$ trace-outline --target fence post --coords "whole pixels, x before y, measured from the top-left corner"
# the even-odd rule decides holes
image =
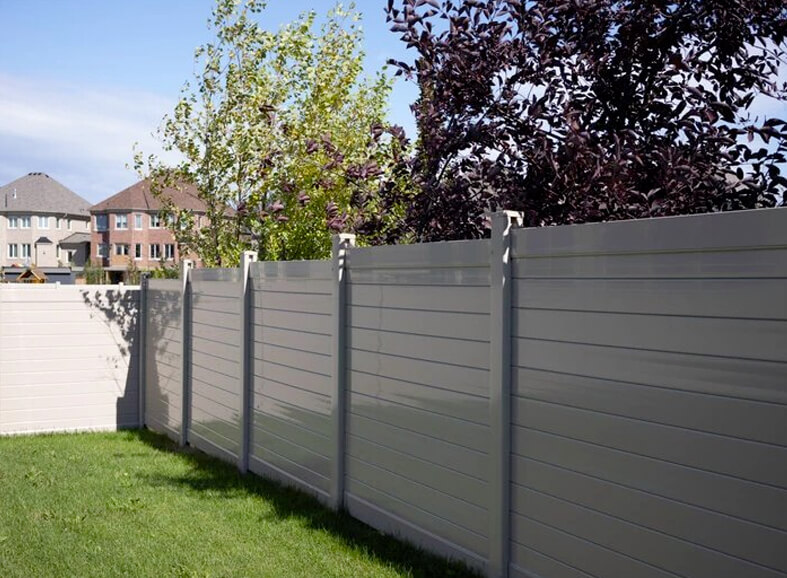
[[[330,494],[331,506],[338,511],[343,506],[344,488],[345,445],[346,369],[345,365],[346,353],[345,349],[346,337],[345,315],[346,259],[347,249],[355,245],[355,234],[337,234],[332,237],[332,252],[333,304],[331,328],[332,343],[331,347],[332,363],[331,371],[332,379],[332,397],[331,401],[333,452]]]
[[[147,346],[148,294],[148,276],[141,273],[137,323],[138,371],[138,397],[139,429],[144,428],[146,424],[145,420],[146,402],[145,395],[146,391],[147,365],[147,355],[146,350]]]
[[[242,474],[248,471],[253,410],[253,380],[251,375],[253,350],[250,344],[251,328],[249,278],[251,262],[257,262],[257,252],[251,251],[242,252],[240,267],[241,284],[240,299],[240,356],[239,371],[241,390],[240,424],[241,440],[238,462],[238,467]]]
[[[180,279],[181,283],[181,304],[180,321],[181,325],[182,397],[182,409],[180,445],[185,446],[188,442],[188,433],[191,414],[191,386],[190,371],[191,334],[190,325],[191,316],[190,281],[190,271],[193,266],[193,261],[185,259],[181,261]]]
[[[511,375],[511,228],[523,224],[523,214],[512,211],[501,211],[492,214],[492,229],[490,245],[490,362],[489,370],[490,388],[490,430],[491,436],[490,459],[490,488],[489,577],[508,577],[510,543],[510,485]]]

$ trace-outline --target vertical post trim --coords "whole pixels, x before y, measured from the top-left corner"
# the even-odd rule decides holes
[[[144,428],[146,424],[145,418],[146,404],[145,393],[146,395],[147,369],[147,355],[146,350],[147,346],[148,300],[148,277],[142,273],[140,280],[139,300],[137,322],[138,362],[138,396],[139,428]]]
[[[345,322],[346,308],[346,263],[347,249],[355,245],[355,234],[337,234],[332,237],[332,276],[333,282],[332,299],[333,303],[331,333],[332,342],[331,346],[332,360],[332,387],[331,404],[333,452],[330,485],[330,501],[333,508],[338,510],[343,507],[344,496],[346,385],[346,369],[345,365],[346,355],[346,326]]]
[[[510,541],[510,478],[511,380],[511,229],[524,223],[522,213],[511,211],[502,211],[492,214],[492,232],[490,246],[490,366],[489,374],[490,384],[490,461],[492,466],[490,472],[490,505],[489,558],[488,575],[496,578],[508,576]]]
[[[190,324],[191,314],[190,309],[191,305],[190,294],[190,272],[194,263],[190,260],[184,258],[181,262],[180,278],[181,282],[181,309],[180,313],[181,333],[181,351],[182,405],[181,428],[179,444],[184,447],[188,442],[188,433],[191,416],[191,386],[190,373],[191,337]]]
[[[238,467],[241,473],[248,472],[251,438],[251,425],[253,413],[253,382],[251,376],[253,351],[250,345],[251,338],[250,309],[250,267],[252,262],[256,262],[258,257],[257,252],[251,251],[242,252],[240,266],[240,350],[239,373],[241,393],[240,422],[239,426],[241,436],[238,460]]]

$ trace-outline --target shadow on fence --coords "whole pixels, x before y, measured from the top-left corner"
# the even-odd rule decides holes
[[[258,497],[271,505],[275,517],[281,519],[297,519],[310,529],[329,533],[350,547],[366,552],[375,559],[404,574],[415,576],[440,576],[473,577],[480,575],[470,570],[462,563],[450,562],[408,544],[390,538],[343,512],[337,513],[323,506],[314,498],[302,492],[252,474],[241,475],[235,467],[189,447],[181,448],[169,438],[147,430],[137,430],[131,433],[144,443],[158,450],[176,453],[188,461],[192,469],[187,476],[170,476],[166,475],[146,476],[145,481],[155,487],[171,486],[201,492],[211,492],[229,495],[245,494]]]

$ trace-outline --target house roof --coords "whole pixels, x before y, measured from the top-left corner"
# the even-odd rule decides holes
[[[16,212],[47,213],[88,217],[90,203],[54,179],[44,173],[38,172],[33,172],[0,187],[0,212]]]
[[[158,211],[164,208],[161,200],[152,195],[150,179],[144,179],[95,205],[89,209],[91,213],[111,212],[135,210],[150,211]],[[197,189],[192,185],[179,185],[178,187],[166,187],[162,193],[171,200],[174,205],[181,208],[204,213],[206,209],[204,202],[197,197]]]
[[[49,238],[41,236],[35,243],[36,245],[43,244],[52,244],[52,242]]]
[[[91,233],[73,233],[59,242],[60,245],[87,243],[91,242]]]

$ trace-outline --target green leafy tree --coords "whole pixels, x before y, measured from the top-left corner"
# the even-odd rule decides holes
[[[357,10],[338,6],[327,14],[318,28],[315,11],[307,12],[275,32],[264,30],[257,21],[266,4],[259,0],[247,0],[241,5],[235,0],[218,0],[210,24],[216,40],[197,49],[196,60],[200,71],[194,85],[187,84],[173,113],[165,118],[159,131],[165,150],[177,152],[183,160],[174,167],[168,166],[154,156],[136,155],[137,168],[146,170],[154,180],[154,193],[181,182],[193,183],[207,208],[208,226],[197,228],[193,215],[170,205],[165,209],[174,215],[171,227],[181,248],[197,254],[207,266],[234,266],[243,250],[252,248],[265,260],[323,258],[329,254],[331,232],[352,228],[359,199],[368,207],[377,190],[391,181],[391,174],[408,144],[385,124],[386,105],[392,82],[381,72],[368,79],[363,73],[362,33]]]

